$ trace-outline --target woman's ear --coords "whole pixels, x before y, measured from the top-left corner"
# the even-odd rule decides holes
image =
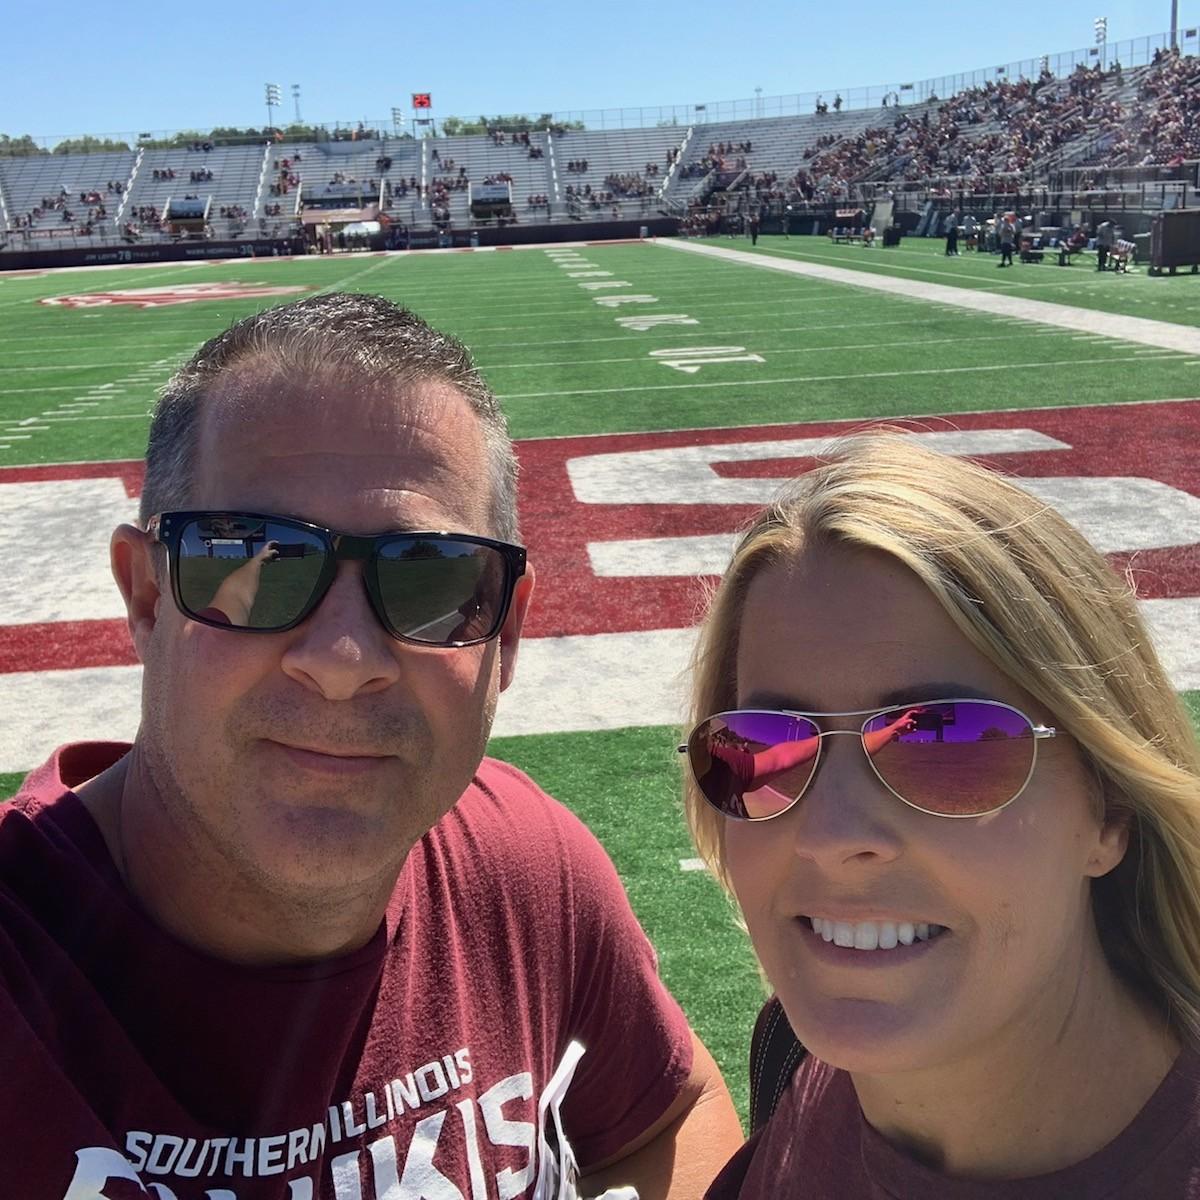
[[[1124,858],[1128,849],[1134,816],[1127,810],[1115,808],[1105,814],[1103,821],[1096,832],[1094,843],[1085,868],[1085,875],[1094,878],[1104,876],[1116,868]]]

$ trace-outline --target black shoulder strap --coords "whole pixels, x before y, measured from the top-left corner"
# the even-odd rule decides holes
[[[806,1052],[794,1033],[777,996],[772,996],[764,1005],[756,1021],[752,1037],[750,1057],[750,1127],[752,1133],[762,1128],[770,1118],[787,1088],[796,1069]]]

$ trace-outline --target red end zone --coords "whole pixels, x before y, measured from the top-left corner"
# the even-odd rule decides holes
[[[526,632],[532,637],[680,628],[695,622],[703,592],[696,578],[681,576],[599,576],[592,570],[588,543],[729,534],[753,516],[758,504],[581,503],[568,475],[568,462],[594,455],[732,443],[754,443],[842,435],[869,423],[824,423],[539,440],[520,443],[523,532],[540,579]],[[979,461],[1019,477],[1140,477],[1200,497],[1200,400],[1177,402],[962,415],[909,424],[923,432],[1018,429],[1035,431],[1070,447],[979,457]],[[123,621],[98,620],[0,626],[0,673],[128,664],[135,661]],[[1200,596],[1200,528],[1190,544],[1108,555],[1118,569],[1132,564],[1141,598]],[[0,484],[118,476],[131,497],[140,493],[141,462],[0,469]],[[783,479],[813,466],[812,459],[771,458],[709,464],[713,479]]]

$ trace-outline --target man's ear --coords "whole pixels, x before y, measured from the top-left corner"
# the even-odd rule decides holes
[[[535,585],[535,571],[532,563],[527,563],[525,574],[518,580],[510,609],[500,634],[500,691],[506,690],[514,678],[518,647],[524,622]]]
[[[162,583],[155,568],[155,545],[144,530],[129,524],[121,524],[113,533],[110,544],[110,561],[112,573],[126,605],[128,627],[139,660],[145,662],[147,649],[157,618]],[[162,566],[165,578],[165,562]]]

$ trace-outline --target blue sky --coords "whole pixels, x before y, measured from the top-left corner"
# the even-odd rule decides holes
[[[307,122],[386,117],[415,90],[433,93],[436,117],[680,104],[782,94],[821,91],[928,78],[1090,45],[1093,17],[1107,15],[1110,41],[1163,32],[1169,27],[1170,0],[1064,0],[1031,10],[935,0],[918,5],[866,0],[850,5],[801,5],[792,0],[719,0],[593,0],[558,3],[472,4],[454,0],[425,5],[353,5],[297,0],[285,7],[258,0],[107,8],[63,0],[51,9],[29,3],[8,6],[4,24],[4,65],[0,75],[0,132],[40,136],[264,123],[263,84],[277,81],[284,92],[283,118],[294,118],[290,84],[301,85],[301,114]],[[1200,0],[1180,0],[1180,29],[1200,22]],[[392,16],[367,17],[380,6]]]

